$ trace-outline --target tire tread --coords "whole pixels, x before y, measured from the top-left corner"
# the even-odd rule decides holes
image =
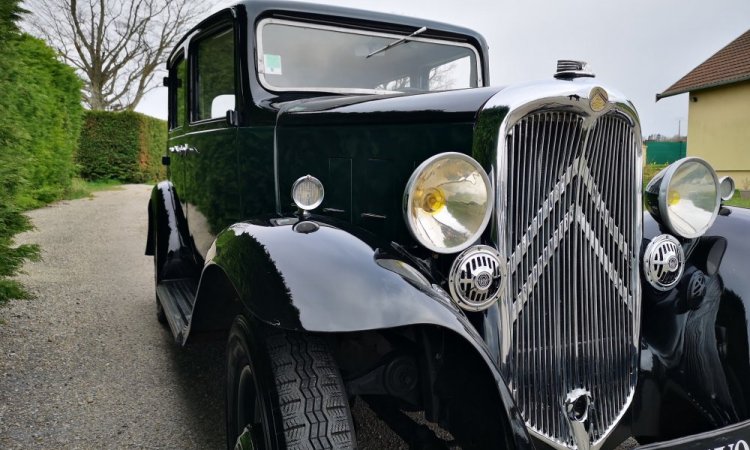
[[[283,422],[284,437],[287,449],[302,450],[317,450],[355,448],[354,432],[344,386],[326,341],[322,337],[306,334],[299,334],[275,330],[267,334],[264,339],[274,375],[276,389],[278,394],[280,415]]]

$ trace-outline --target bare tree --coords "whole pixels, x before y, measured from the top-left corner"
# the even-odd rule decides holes
[[[456,82],[452,77],[456,64],[445,64],[431,69],[429,73],[429,90],[447,90],[455,87]],[[375,89],[391,91],[399,91],[411,87],[411,77],[407,75],[400,78],[376,85]]]
[[[34,13],[28,24],[32,32],[45,40],[56,49],[65,61],[78,69],[84,80],[84,99],[89,108],[96,110],[133,110],[147,92],[157,86],[153,82],[154,76],[165,62],[169,51],[198,16],[205,11],[204,3],[190,0],[81,0],[29,0],[27,4]]]
[[[456,63],[454,63],[441,65],[430,70],[429,76],[430,90],[447,90],[455,87],[456,81],[453,77],[456,67]]]

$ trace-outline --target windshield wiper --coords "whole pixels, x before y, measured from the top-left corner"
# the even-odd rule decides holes
[[[395,46],[405,42],[411,38],[424,32],[427,30],[427,27],[422,27],[409,35],[390,43],[385,46],[370,53],[365,57],[367,58],[385,51]]]

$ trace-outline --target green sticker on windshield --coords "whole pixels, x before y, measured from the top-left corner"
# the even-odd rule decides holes
[[[281,75],[282,73],[281,55],[264,54],[264,74]]]

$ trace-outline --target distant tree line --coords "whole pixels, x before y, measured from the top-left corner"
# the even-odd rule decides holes
[[[648,136],[644,141],[670,142],[687,142],[687,136],[679,135],[668,136],[657,133]]]

